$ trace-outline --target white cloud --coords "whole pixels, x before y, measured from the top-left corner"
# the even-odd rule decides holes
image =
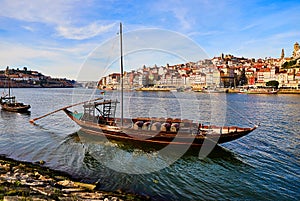
[[[68,0],[64,1],[42,0],[20,1],[3,0],[1,3],[0,16],[11,18],[23,21],[32,22],[50,23],[59,24],[63,21],[68,20],[68,16],[72,10],[72,1]]]
[[[24,28],[26,30],[31,31],[29,32],[34,32],[36,30],[32,27],[28,26],[22,26],[22,28]]]
[[[190,29],[192,25],[192,23],[189,19],[188,21],[188,11],[185,7],[181,7],[182,5],[178,7],[175,7],[171,8],[171,10],[174,14],[174,15],[179,21],[182,26],[183,29]]]
[[[5,63],[15,63],[15,61],[24,61],[37,57],[41,57],[39,58],[46,57],[50,57],[57,56],[57,53],[53,52],[46,51],[40,48],[32,48],[16,43],[12,43],[0,42],[0,60],[2,65]]]
[[[109,24],[107,25],[103,25],[100,23],[95,22],[88,25],[81,27],[60,26],[59,25],[56,29],[58,33],[58,35],[62,36],[65,38],[70,39],[74,39],[79,40],[91,38],[96,36],[111,29],[116,23]]]
[[[46,47],[48,46],[40,47],[42,46],[37,47],[33,46],[31,47],[16,43],[8,42],[0,42],[0,68],[4,69],[7,65],[13,68],[21,68],[24,66],[26,66],[33,70],[37,70],[46,75],[49,75],[53,77],[65,77],[71,79],[77,79],[77,73],[89,52],[95,47],[95,44],[83,44],[67,48],[67,47],[60,48],[56,47]]]
[[[175,18],[179,22],[180,26],[180,28],[186,30],[191,28],[194,23],[194,22],[190,14],[190,6],[180,1],[177,1],[173,0],[171,1],[161,1],[156,4],[155,7],[157,10],[165,12],[171,12]]]
[[[93,5],[90,3],[85,1],[84,4],[82,1],[66,0],[62,1],[58,0],[41,0],[21,1],[17,1],[3,0],[1,3],[0,12],[0,16],[14,19],[25,22],[34,22],[41,23],[53,28],[57,33],[56,35],[64,37],[68,39],[74,39],[79,40],[91,38],[103,33],[113,27],[114,23],[104,25],[105,22],[99,21],[94,21],[94,19],[90,19],[80,16],[84,13],[80,11],[87,9]],[[27,26],[23,26],[23,28],[28,30],[33,31],[32,27]]]
[[[191,32],[188,34],[186,35],[190,37],[195,36],[209,36],[222,34],[222,32],[220,31],[218,31],[214,30],[216,31],[211,31],[203,32],[199,31],[201,32]]]
[[[245,26],[240,28],[240,31],[247,31],[257,27],[258,25],[258,23],[251,23],[253,24],[249,24]]]

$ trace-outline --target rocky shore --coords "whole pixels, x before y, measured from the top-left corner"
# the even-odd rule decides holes
[[[14,201],[15,200],[62,200],[66,201],[71,200],[101,200],[105,201],[136,200],[151,200],[147,197],[144,197],[137,195],[120,192],[106,192],[95,190],[96,184],[87,184],[72,180],[70,176],[63,172],[55,171],[43,166],[44,162],[42,161],[35,164],[24,162],[15,161],[4,156],[0,156],[0,200]]]

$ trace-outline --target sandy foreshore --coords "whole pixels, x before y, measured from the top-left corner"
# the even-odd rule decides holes
[[[5,157],[6,156],[0,156],[0,200],[73,200],[99,200],[108,201],[131,200],[150,200],[150,198],[122,192],[106,192],[95,190],[96,184],[87,184],[72,180],[69,174],[49,169],[44,166],[44,160],[34,164],[32,163],[16,161]]]

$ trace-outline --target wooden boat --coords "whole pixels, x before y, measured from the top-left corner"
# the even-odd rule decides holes
[[[239,93],[248,94],[277,94],[279,90],[272,87],[258,87],[246,86],[248,87],[244,87],[239,90]]]
[[[16,102],[15,96],[11,96],[7,97],[0,97],[2,110],[11,111],[9,112],[25,113],[29,112],[30,107],[31,107],[30,105],[26,105],[22,103],[18,102]]]
[[[75,113],[66,108],[63,110],[67,115],[82,128],[82,131],[94,135],[102,136],[112,140],[123,141],[147,145],[159,147],[164,147],[170,144],[178,146],[201,147],[206,139],[219,144],[235,140],[246,135],[256,129],[257,125],[251,128],[243,128],[234,126],[232,127],[223,127],[203,125],[190,120],[174,119],[170,118],[166,119],[162,118],[142,118],[125,119],[115,118],[115,111],[118,101],[106,100],[90,102],[83,105],[84,110],[83,113]]]
[[[207,89],[202,89],[201,92],[206,93],[225,93],[225,89],[223,88],[209,88]]]
[[[143,87],[135,89],[136,91],[140,91],[155,92],[177,92],[177,91],[176,87],[172,86],[163,86],[155,85],[157,86],[149,87]]]
[[[8,79],[8,94],[4,95],[3,94],[0,98],[0,102],[2,110],[13,112],[22,113],[28,113],[31,106],[23,103],[19,102],[16,101],[16,97],[15,96],[11,96],[11,92],[9,76],[8,74],[9,70],[7,66],[6,72]]]
[[[247,94],[277,94],[278,92],[279,91],[273,88],[271,89],[263,89],[257,88],[259,89],[251,89],[247,91]]]

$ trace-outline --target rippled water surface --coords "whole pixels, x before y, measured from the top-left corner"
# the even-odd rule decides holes
[[[186,155],[173,161],[172,154],[160,154],[154,151],[149,152],[124,146],[95,137],[87,135],[61,111],[38,121],[36,125],[29,124],[29,120],[65,106],[88,99],[94,91],[85,89],[14,89],[14,93],[20,101],[31,104],[31,114],[19,114],[0,111],[0,154],[19,160],[34,162],[41,160],[47,161],[45,165],[54,169],[65,171],[85,182],[97,182],[97,188],[110,191],[120,189],[126,191],[149,196],[155,200],[289,200],[300,200],[300,194],[300,95],[259,95],[225,94],[177,93],[161,93],[125,92],[124,103],[125,116],[171,117],[191,119],[202,122],[224,125],[254,126],[250,123],[260,124],[259,128],[245,137],[232,142],[220,145],[207,157],[199,159],[197,155]],[[103,98],[118,98],[118,92],[107,92]],[[95,96],[101,96],[99,92],[95,90]],[[81,107],[77,106],[73,109],[80,111]]]

